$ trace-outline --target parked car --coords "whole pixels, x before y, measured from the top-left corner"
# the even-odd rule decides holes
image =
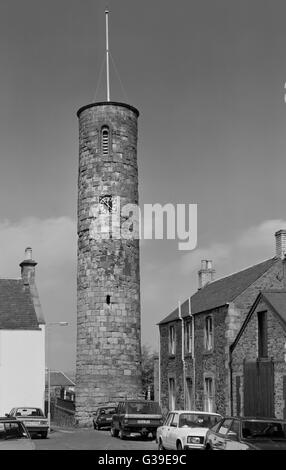
[[[169,412],[163,425],[158,428],[157,431],[156,441],[158,444],[158,450],[170,449],[183,450],[200,449],[205,449],[205,444],[206,434],[210,427],[221,421],[222,417],[219,413],[214,413],[186,410],[176,410]]]
[[[7,416],[13,418],[15,418],[20,421],[24,423],[30,434],[40,434],[42,438],[47,438],[49,427],[48,420],[45,416],[43,412],[40,408],[28,407],[16,407],[18,408],[13,408]]]
[[[20,422],[14,418],[0,417],[0,450],[35,450],[35,445],[31,439],[29,433],[24,424]]]
[[[206,450],[286,450],[286,421],[277,419],[267,418],[237,417],[227,417],[210,429],[207,434],[206,441]]]
[[[141,434],[141,436],[147,438],[150,432],[155,440],[157,427],[162,424],[163,420],[161,408],[157,402],[144,400],[127,400],[119,403],[118,405],[117,412],[112,416],[111,435],[115,437],[119,437],[122,439],[133,434]]]
[[[94,429],[98,430],[102,428],[111,427],[112,418],[113,414],[115,414],[117,410],[117,406],[115,405],[111,406],[105,405],[107,406],[102,406],[98,408],[96,412],[94,414],[93,421],[93,425]]]

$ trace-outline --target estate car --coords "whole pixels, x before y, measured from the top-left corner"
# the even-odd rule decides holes
[[[112,415],[111,435],[115,437],[119,436],[122,439],[131,435],[140,433],[142,437],[147,438],[150,433],[155,440],[157,427],[161,425],[163,420],[160,406],[157,402],[144,400],[127,400],[119,403],[116,414]]]

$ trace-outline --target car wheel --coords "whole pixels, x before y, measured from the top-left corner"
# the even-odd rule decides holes
[[[176,446],[177,450],[182,450],[182,445],[180,441],[178,441]]]
[[[164,445],[163,447],[162,441],[163,440],[159,439],[158,446],[158,450],[165,450]]]
[[[41,438],[43,439],[47,438],[48,434],[48,431],[43,432],[41,434]]]
[[[206,443],[205,450],[209,450],[207,451],[212,450],[212,448],[210,444],[208,443],[207,445]]]

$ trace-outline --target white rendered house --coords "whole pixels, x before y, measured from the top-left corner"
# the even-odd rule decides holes
[[[32,406],[44,409],[45,377],[45,323],[35,282],[35,267],[37,263],[32,258],[32,248],[27,248],[25,252],[25,259],[21,264],[21,279],[0,279],[0,416],[4,416],[14,407]]]

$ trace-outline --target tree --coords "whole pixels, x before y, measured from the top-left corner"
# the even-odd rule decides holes
[[[151,398],[152,399],[154,399],[154,360],[155,352],[151,350],[150,346],[144,345],[142,347],[142,378],[143,392],[145,396],[146,399],[148,395],[148,389],[150,386]]]

